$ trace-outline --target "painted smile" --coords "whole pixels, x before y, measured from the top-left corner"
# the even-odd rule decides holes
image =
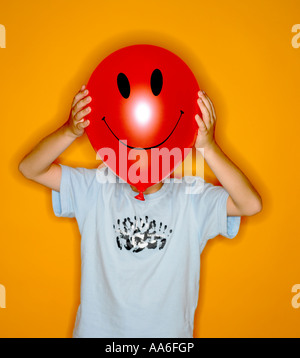
[[[181,118],[182,114],[184,114],[184,113],[181,109],[179,118],[176,123],[173,129],[169,135],[168,134],[167,138],[160,143],[156,145],[149,147],[135,147],[128,145],[118,138],[112,130],[108,124],[105,118],[105,115],[102,119],[105,123],[108,128],[117,140],[125,146],[131,149],[144,150],[146,150],[158,147],[160,146],[167,141],[172,134],[176,128]]]

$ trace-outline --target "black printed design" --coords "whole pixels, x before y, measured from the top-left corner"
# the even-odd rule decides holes
[[[167,239],[168,239],[172,232],[173,229],[167,230],[167,225],[163,225],[162,221],[158,226],[155,220],[149,221],[147,216],[144,217],[144,219],[134,216],[134,220],[132,220],[128,217],[124,219],[121,224],[120,218],[117,221],[117,225],[112,225],[116,233],[116,242],[119,249],[122,250],[123,247],[128,250],[131,250],[136,253],[141,251],[145,249],[156,249],[161,250],[165,247]]]

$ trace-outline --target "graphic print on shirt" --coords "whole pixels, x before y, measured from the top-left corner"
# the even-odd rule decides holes
[[[127,250],[132,250],[132,252],[138,253],[146,248],[149,249],[155,249],[162,250],[165,246],[167,241],[172,233],[172,229],[168,229],[167,225],[163,225],[161,221],[158,225],[155,220],[149,221],[148,216],[146,216],[143,218],[137,218],[135,215],[133,221],[128,217],[121,222],[119,218],[117,221],[117,225],[112,225],[116,233],[116,242],[119,249],[122,251],[123,247]]]

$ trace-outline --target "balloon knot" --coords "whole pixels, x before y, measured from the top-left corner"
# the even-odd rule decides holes
[[[136,196],[134,197],[137,199],[142,201],[146,201],[145,200],[143,193],[144,192],[138,192],[140,193]]]

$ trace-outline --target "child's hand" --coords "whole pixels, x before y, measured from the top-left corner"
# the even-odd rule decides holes
[[[195,148],[204,148],[206,149],[210,147],[215,143],[214,134],[216,121],[216,117],[215,110],[211,101],[204,91],[199,91],[198,93],[199,97],[197,101],[203,117],[203,121],[197,113],[195,119],[199,127],[198,131],[198,135],[195,144]]]
[[[86,127],[90,124],[89,120],[85,120],[84,117],[90,113],[91,109],[90,107],[85,107],[91,100],[90,96],[87,97],[88,93],[88,89],[85,89],[85,85],[83,85],[78,93],[74,97],[70,114],[67,124],[69,132],[72,136],[78,137],[82,136]]]

